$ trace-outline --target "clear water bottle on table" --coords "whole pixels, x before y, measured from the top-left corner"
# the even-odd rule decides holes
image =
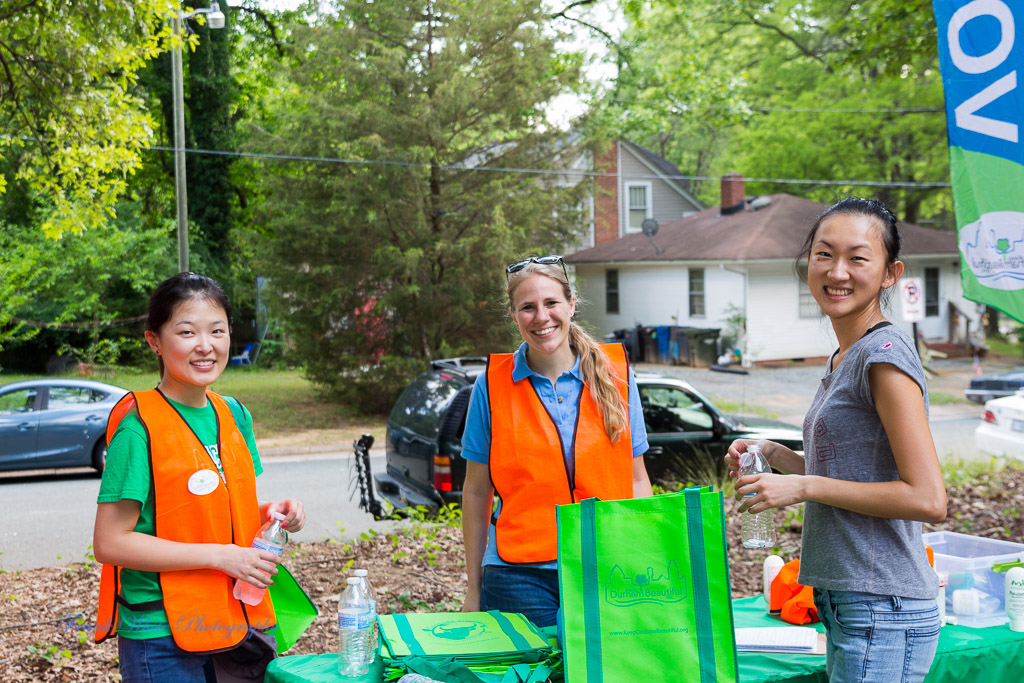
[[[340,598],[338,612],[339,642],[339,656],[338,669],[341,676],[354,677],[366,675],[368,671],[368,655],[371,632],[371,606],[367,595],[361,585],[363,578],[350,576],[347,580],[347,585]]]
[[[756,513],[744,512],[742,518],[742,545],[747,548],[770,548],[775,546],[776,536],[773,518],[773,510],[769,509]],[[771,469],[758,444],[749,444],[745,452],[740,455],[739,470],[739,477],[756,474],[770,473]],[[748,494],[749,498],[755,494]]]
[[[378,605],[373,587],[368,577],[368,571],[365,569],[357,569],[353,572],[356,577],[361,579],[361,586],[368,598],[371,609],[371,635],[367,661],[372,664],[378,649],[378,625],[376,617],[379,613],[378,609]]]
[[[269,551],[280,557],[287,541],[287,534],[282,527],[282,523],[285,519],[285,515],[277,512],[273,512],[270,519],[265,523],[252,541],[252,547],[261,550]],[[258,605],[262,600],[267,588],[259,588],[242,580],[236,580],[233,593],[234,597],[249,605]]]

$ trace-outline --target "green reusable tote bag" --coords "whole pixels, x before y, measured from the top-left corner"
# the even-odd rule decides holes
[[[285,565],[281,563],[278,567],[278,573],[268,590],[274,605],[277,623],[274,633],[278,655],[282,654],[290,648],[308,628],[319,614],[317,607],[299,585]]]
[[[638,681],[686,680],[702,683],[733,682],[738,680],[722,494],[707,487],[653,497],[618,501],[583,500],[580,504],[558,506],[558,566],[563,627],[565,674],[568,683],[634,683]]]

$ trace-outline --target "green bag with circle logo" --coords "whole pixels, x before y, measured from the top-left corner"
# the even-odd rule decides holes
[[[701,683],[734,682],[738,679],[722,493],[695,487],[679,493],[621,501],[584,500],[579,504],[558,506],[558,562],[565,670],[567,683],[630,683],[665,679],[665,672],[686,672],[685,679]]]

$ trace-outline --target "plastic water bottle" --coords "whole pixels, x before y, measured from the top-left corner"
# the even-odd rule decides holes
[[[371,630],[371,608],[367,597],[361,586],[362,577],[348,577],[347,586],[341,596],[338,611],[339,641],[339,672],[342,676],[355,677],[366,675],[369,669],[367,659]]]
[[[367,661],[368,663],[372,663],[376,655],[378,647],[378,624],[376,618],[378,614],[378,605],[373,587],[368,577],[368,571],[365,569],[357,569],[353,572],[356,577],[361,579],[361,586],[368,598],[371,610],[371,635]]]
[[[286,516],[277,512],[273,512],[270,519],[262,526],[252,542],[252,547],[261,550],[269,551],[280,557],[283,552],[284,546],[287,540],[287,534],[281,525]],[[252,584],[239,580],[235,581],[233,596],[248,605],[258,605],[263,599],[267,588],[258,588]]]
[[[770,548],[775,545],[776,539],[772,508],[756,513],[744,512],[742,518],[742,545],[747,548]],[[749,444],[746,450],[740,457],[740,463],[739,476],[743,476],[755,474],[770,473],[771,469],[762,453],[758,444]],[[748,494],[749,498],[755,494]]]

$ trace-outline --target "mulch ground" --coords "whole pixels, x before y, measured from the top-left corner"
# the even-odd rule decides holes
[[[413,611],[453,611],[459,609],[466,585],[460,530],[457,526],[414,524],[394,535],[368,535],[349,544],[323,542],[298,544],[286,562],[322,613],[289,654],[327,653],[337,650],[335,612],[345,578],[355,566],[368,568],[381,606],[393,613]],[[114,640],[95,645],[91,638],[100,569],[94,562],[0,574],[0,679],[6,682],[97,681],[119,680]],[[948,517],[942,525],[926,526],[926,531],[947,530],[1020,542],[1024,537],[1024,470],[1011,469],[979,477],[970,483],[948,491]],[[737,502],[726,499],[732,587],[734,598],[760,593],[763,552],[743,549],[739,539],[739,516],[733,513]],[[787,560],[799,554],[802,515],[799,509],[776,513],[782,557]]]

